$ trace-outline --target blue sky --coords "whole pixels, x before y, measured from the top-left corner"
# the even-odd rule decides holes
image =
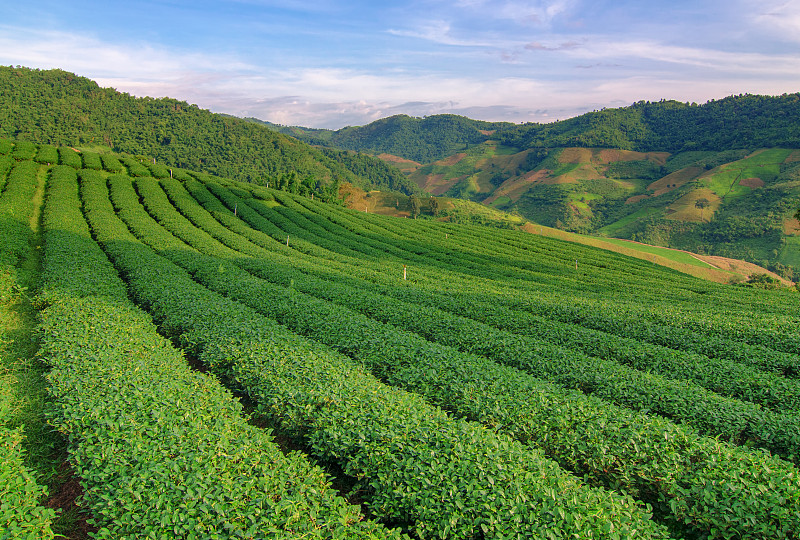
[[[559,0],[413,0],[399,1],[287,0],[87,1],[33,0],[0,4],[0,64],[64,69],[133,95],[177,98],[217,112],[254,117],[282,124],[332,128],[363,124],[394,114],[424,115],[454,113],[485,120],[548,122],[605,107],[625,106],[639,100],[673,99],[700,103],[738,93],[779,94],[800,91],[800,0],[657,1]]]

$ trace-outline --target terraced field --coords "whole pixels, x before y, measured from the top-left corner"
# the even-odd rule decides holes
[[[794,538],[800,527],[800,313],[797,292],[756,290],[702,281],[640,259],[521,232],[365,214],[277,191],[125,158],[0,141],[0,215],[4,306],[19,294],[22,270],[38,259],[31,299],[40,316],[38,357],[46,365],[51,422],[64,437],[69,462],[83,488],[82,506],[98,538],[438,538],[461,539],[560,538]],[[6,361],[9,384],[3,392],[0,526],[24,538],[53,538],[53,517],[21,441],[29,426],[20,426],[13,413],[24,392]]]

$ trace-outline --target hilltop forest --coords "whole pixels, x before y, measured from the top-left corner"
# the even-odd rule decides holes
[[[367,155],[329,149],[323,151],[240,119],[216,114],[176,99],[137,98],[110,88],[101,88],[94,81],[60,70],[40,70],[0,65],[0,136],[25,141],[93,149],[106,149],[154,158],[166,165],[196,169],[239,180],[264,185],[268,183],[299,183],[307,178],[322,184],[346,182],[365,187],[413,193],[417,190],[397,169]]]

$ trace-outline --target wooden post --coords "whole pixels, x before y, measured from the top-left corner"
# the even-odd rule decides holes
[[[170,174],[170,178],[174,177],[173,176],[173,172],[172,169],[169,169]]]
[[[578,267],[578,261],[576,258],[575,263],[575,268],[577,271]]]
[[[287,248],[289,245],[289,235],[287,235],[286,244]]]
[[[407,269],[406,265],[403,265],[403,279],[406,280],[407,278]]]
[[[237,216],[238,204],[239,203],[235,203],[234,214],[236,216]]]

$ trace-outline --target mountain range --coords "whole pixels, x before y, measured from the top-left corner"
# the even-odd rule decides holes
[[[138,98],[99,86],[91,80],[60,70],[41,70],[0,66],[0,137],[99,151],[111,150],[229,178],[296,191],[336,194],[345,182],[366,190],[397,192],[398,197],[427,195],[464,199],[516,214],[525,220],[570,231],[616,237],[706,254],[744,259],[796,280],[800,270],[800,224],[792,217],[800,204],[800,93],[777,96],[739,95],[698,105],[673,101],[639,102],[625,108],[605,109],[549,124],[486,122],[453,115],[439,115],[417,118],[402,115],[385,118],[364,126],[330,130],[286,126],[216,114],[176,99]]]
[[[800,199],[800,94],[777,96],[738,95],[700,105],[668,101],[635,103],[628,107],[597,111],[553,124],[488,123],[450,115],[423,117],[393,116],[362,127],[349,127],[335,131],[265,124],[273,129],[313,144],[368,152],[400,168],[423,192],[475,201],[546,225],[570,231],[623,238],[700,253],[748,260],[792,278],[800,264],[800,227],[794,218]]]

